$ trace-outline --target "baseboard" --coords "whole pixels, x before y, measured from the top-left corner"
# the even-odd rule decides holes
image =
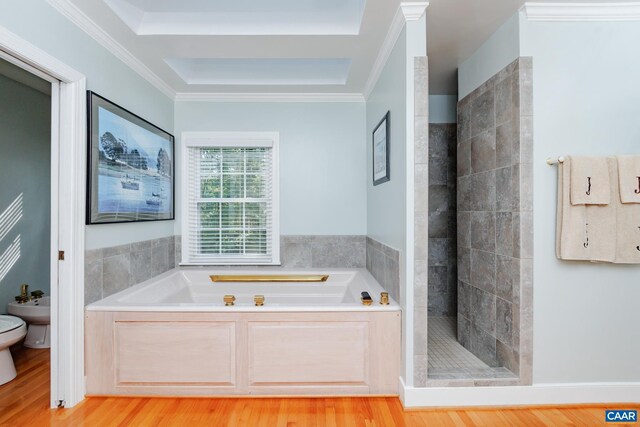
[[[451,407],[498,406],[549,405],[620,403],[640,402],[640,382],[620,383],[586,383],[564,384],[535,384],[531,386],[493,387],[434,387],[426,388],[406,387],[401,378],[399,396],[405,408]]]

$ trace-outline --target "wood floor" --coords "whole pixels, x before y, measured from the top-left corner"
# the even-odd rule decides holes
[[[445,410],[404,411],[397,398],[299,398],[291,399],[269,398],[252,399],[184,398],[89,398],[73,409],[49,410],[49,350],[20,349],[14,355],[19,376],[11,382],[0,387],[0,426],[186,426],[190,427],[203,426],[281,426],[285,427],[304,426],[363,426],[367,427],[416,426],[594,426],[608,425],[604,421],[604,407],[556,408]]]

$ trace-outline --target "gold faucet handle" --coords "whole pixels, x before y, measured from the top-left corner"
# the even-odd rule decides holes
[[[224,301],[225,306],[233,306],[236,299],[234,295],[225,295],[223,299]]]
[[[389,296],[388,292],[381,292],[380,300],[380,304],[384,305],[388,305],[390,304],[389,300]]]
[[[254,299],[255,306],[263,306],[264,304],[265,299],[264,295],[256,295],[255,294]]]

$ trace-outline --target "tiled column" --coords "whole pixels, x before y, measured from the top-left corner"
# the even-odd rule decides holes
[[[458,338],[459,342],[490,366],[503,366],[520,375],[521,383],[531,383],[532,289],[532,200],[533,195],[532,158],[532,67],[530,58],[520,58],[506,67],[458,103]]]

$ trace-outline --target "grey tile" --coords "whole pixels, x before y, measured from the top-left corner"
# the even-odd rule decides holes
[[[431,157],[429,160],[429,185],[448,185],[448,162],[447,158],[437,157]]]
[[[451,137],[451,132],[448,125],[444,124],[429,124],[429,156],[434,157],[441,157],[445,158],[448,157],[449,147],[449,140]]]
[[[471,324],[469,319],[459,316],[457,319],[457,338],[459,343],[465,348],[470,349],[471,347],[470,337],[471,333]]]
[[[427,56],[414,58],[414,116],[428,117],[428,99],[429,93]]]
[[[511,166],[495,170],[496,176],[496,211],[511,211],[513,203],[512,174],[512,170]]]
[[[159,244],[157,245],[152,245],[151,252],[151,266],[153,275],[157,275],[161,274],[165,272],[169,269],[169,263],[168,259],[169,253],[168,246]]]
[[[414,387],[424,387],[427,385],[428,371],[428,356],[424,355],[414,355]]]
[[[520,91],[519,95],[520,101],[520,112],[521,116],[533,116],[533,69],[525,67],[520,69],[519,75],[520,79]]]
[[[457,204],[458,211],[470,211],[471,209],[472,187],[474,183],[471,176],[467,176],[458,179]]]
[[[103,298],[103,259],[94,259],[94,260],[85,264],[84,292],[85,304],[86,305],[99,300]]]
[[[458,248],[458,275],[459,279],[467,283],[471,283],[471,250],[464,248]]]
[[[416,213],[414,217],[414,260],[427,260],[427,252],[429,229],[430,225],[435,227],[437,224],[429,224],[429,215],[422,213]],[[441,223],[437,226],[442,227]],[[441,230],[439,234],[443,233]]]
[[[512,258],[498,255],[496,258],[496,293],[499,297],[508,301],[513,301],[513,291],[514,283],[517,283],[517,279],[518,275],[517,270],[519,267],[519,260]]]
[[[521,190],[520,177],[520,170],[521,164],[517,164],[511,167],[511,184],[510,188],[511,202],[511,208],[510,210],[515,212],[520,210],[520,194]]]
[[[519,258],[528,259],[533,258],[533,212],[521,212],[519,216],[519,222],[520,254]],[[514,228],[515,230],[515,223]]]
[[[457,150],[457,174],[458,178],[466,176],[471,173],[471,141],[466,141],[459,144]]]
[[[458,318],[465,317],[463,318],[471,319],[471,293],[472,287],[464,282],[458,281],[458,290],[457,288],[458,302],[457,300],[458,305],[457,310],[458,314]]]
[[[104,258],[103,265],[103,298],[130,287],[130,257],[129,253],[113,256]]]
[[[471,346],[470,346],[472,353],[488,365],[493,367],[497,365],[496,354],[496,338],[479,328],[476,324],[472,323],[471,328]]]
[[[472,137],[495,127],[495,115],[494,94],[494,90],[490,89],[471,102],[471,137]]]
[[[494,252],[496,244],[495,212],[471,212],[471,249],[479,249],[490,252]]]
[[[453,244],[449,238],[430,238],[429,241],[428,251],[429,253],[428,262],[429,260],[429,266],[447,266],[451,262],[449,258],[450,252],[450,248]]]
[[[399,301],[399,266],[397,262],[393,260],[388,257],[384,257],[384,275],[387,286],[388,291],[390,295],[394,300]]]
[[[428,232],[429,238],[444,238],[448,237],[448,232],[449,228],[448,223],[450,213],[446,210],[437,210],[429,214],[429,228]]]
[[[496,332],[496,298],[495,294],[471,287],[471,318],[472,324],[476,325],[493,336]]]
[[[429,125],[428,121],[428,117],[419,116],[415,118],[415,125],[416,129],[414,138],[415,142],[415,163],[424,164],[428,162],[429,156],[430,137],[432,125]],[[418,131],[418,129],[428,129],[429,132]]]
[[[469,210],[476,211],[491,211],[495,210],[496,204],[496,198],[495,171],[488,171],[480,173],[471,176],[471,184],[470,193],[471,197]]]
[[[513,85],[511,75],[496,84],[495,91],[495,109],[496,123],[501,124],[512,119],[512,89]]]
[[[476,287],[491,293],[495,293],[495,277],[496,257],[494,253],[492,253],[471,249],[471,284]]]
[[[461,102],[458,104],[457,113],[457,134],[459,142],[463,142],[469,140],[471,136],[470,128],[471,116],[471,110],[470,106],[465,104]]]
[[[518,353],[511,349],[510,347],[499,341],[496,341],[496,350],[497,364],[506,368],[514,374],[518,375],[519,371],[519,357]]]
[[[134,285],[142,282],[154,276],[155,272],[152,263],[152,250],[150,246],[146,249],[131,253],[131,266],[130,285]]]
[[[175,268],[177,264],[176,263],[175,259],[176,261],[175,243],[173,239],[168,244],[168,268],[171,269]]]
[[[496,254],[507,256],[512,256],[513,252],[513,225],[511,212],[496,212]]]
[[[520,132],[519,134],[520,140],[518,156],[518,163],[533,163],[533,118],[529,116],[526,117],[521,117],[520,122]]]
[[[152,245],[152,241],[150,240],[144,240],[146,241],[135,242],[131,244],[131,249],[130,247],[131,252],[136,252],[141,251],[146,249],[150,249]]]
[[[474,173],[482,172],[495,169],[496,165],[496,138],[494,129],[489,129],[477,135],[471,139],[471,172]]]
[[[424,261],[416,261],[414,265],[414,305],[424,307],[428,305],[428,278],[429,276],[428,263]]]
[[[129,244],[123,244],[125,245],[121,245],[112,247],[108,247],[103,249],[103,256],[104,258],[111,257],[116,255],[120,255],[129,253],[131,250],[131,245]]]
[[[511,121],[509,121],[496,128],[496,167],[498,168],[511,166],[514,163],[513,158],[513,143],[515,138],[513,126]]]
[[[85,253],[85,263],[91,263],[95,261],[101,260],[104,258],[103,253],[103,249],[96,249],[92,250],[86,250]]]
[[[457,244],[459,247],[470,248],[471,246],[471,213],[458,211],[457,216]]]
[[[498,340],[510,347],[512,346],[512,304],[500,298],[496,298],[495,314],[495,335]]]
[[[534,183],[533,178],[533,164],[523,163],[520,166],[520,210],[529,212],[533,211],[533,187]]]
[[[311,268],[312,264],[312,253],[310,239],[304,235],[305,239],[291,239],[285,238],[281,239],[281,262],[283,266],[294,268]]]
[[[363,268],[365,265],[365,239],[361,236],[316,236],[311,240],[312,250],[312,268],[325,268],[329,267],[342,268]]]

